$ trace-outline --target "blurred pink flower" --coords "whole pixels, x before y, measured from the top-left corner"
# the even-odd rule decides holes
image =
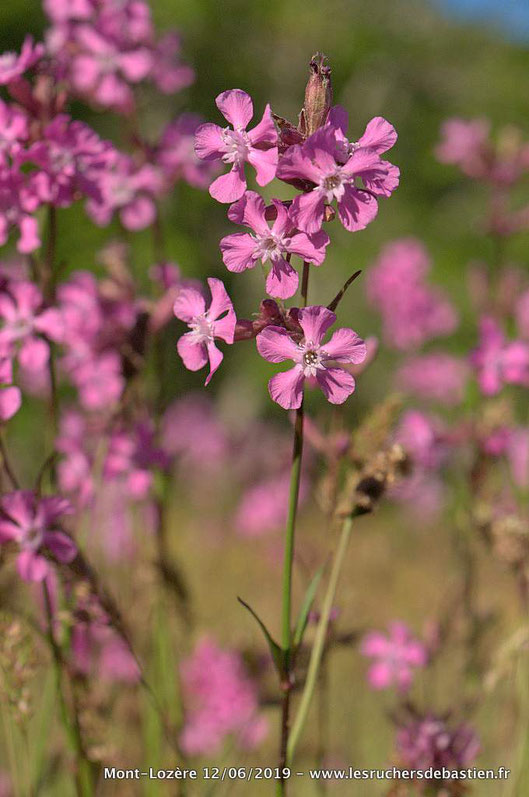
[[[435,352],[414,357],[407,360],[399,369],[396,376],[397,385],[401,389],[422,399],[432,400],[447,405],[456,405],[463,401],[466,381],[468,376],[468,369],[464,361],[457,357],[440,352]]]
[[[529,385],[529,344],[518,340],[508,341],[497,321],[490,317],[483,317],[480,323],[480,341],[478,346],[471,354],[470,361],[476,370],[479,385],[484,395],[490,396],[499,393],[504,384],[514,384]]]
[[[396,749],[402,763],[405,767],[422,771],[433,769],[460,770],[468,767],[480,753],[480,743],[475,733],[469,725],[451,725],[446,717],[438,717],[431,713],[421,715],[413,711],[408,711],[409,716],[399,722],[396,735]],[[436,788],[440,785],[437,780]],[[423,785],[428,786],[428,781]]]
[[[246,130],[253,116],[253,103],[248,94],[239,88],[222,92],[216,99],[216,105],[234,129],[223,128],[211,123],[203,124],[197,129],[195,139],[195,150],[199,158],[210,160],[219,160],[232,165],[230,172],[217,178],[211,185],[209,191],[212,197],[223,203],[230,203],[240,199],[246,189],[246,180],[244,172],[244,163],[248,162],[255,168],[257,183],[261,186],[268,184],[275,176],[278,161],[277,134],[269,105],[266,106],[262,119],[251,131]]]
[[[488,149],[489,143],[490,125],[488,121],[484,119],[467,120],[458,118],[445,120],[441,128],[441,140],[436,149],[436,155],[441,162],[459,166],[464,173],[471,177],[477,178],[485,176],[486,171],[485,155]]]
[[[48,551],[61,563],[71,562],[77,554],[77,549],[72,539],[60,529],[59,521],[61,517],[74,511],[69,502],[58,496],[38,498],[34,492],[17,490],[11,493],[5,494],[0,499],[0,543],[15,542],[18,546],[17,567],[20,577],[25,581],[42,581],[49,572],[49,565],[43,551]]]
[[[388,636],[379,632],[373,631],[365,635],[361,643],[361,654],[374,660],[368,671],[368,680],[373,689],[385,689],[395,684],[399,690],[405,692],[411,687],[415,670],[426,665],[428,658],[427,650],[423,643],[414,637],[406,625],[398,620],[390,623]]]
[[[18,78],[38,61],[44,53],[44,46],[41,44],[34,44],[32,36],[26,36],[21,48],[20,54],[13,52],[5,52],[0,55],[0,85],[6,85]]]
[[[20,389],[12,384],[13,380],[13,369],[11,360],[7,357],[0,357],[0,421],[5,422],[15,415],[21,405],[22,401],[21,393]]]
[[[32,283],[24,281],[12,281],[0,295],[0,348],[4,354],[11,355],[17,354],[19,362],[27,370],[39,370],[49,359],[49,344],[42,336],[59,343],[62,339],[64,330],[60,313],[54,308],[43,308],[43,298],[38,288]]]
[[[412,238],[393,241],[384,247],[376,263],[369,273],[367,287],[368,300],[382,314],[384,338],[388,346],[404,350],[413,349],[434,338],[452,333],[457,325],[457,316],[452,305],[440,291],[426,284],[425,279],[430,267],[429,256],[421,242]]]
[[[208,637],[204,637],[199,642],[190,657],[183,661],[180,667],[185,715],[185,722],[179,741],[186,755],[214,755],[219,752],[226,737],[233,734],[239,748],[252,749],[262,741],[267,732],[267,722],[259,712],[257,689],[247,674],[241,656],[235,650],[224,650]]]

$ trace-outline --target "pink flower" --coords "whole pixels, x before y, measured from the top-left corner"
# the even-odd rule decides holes
[[[398,184],[398,169],[382,160],[374,148],[356,147],[343,159],[343,138],[330,123],[318,130],[302,144],[290,147],[282,157],[277,170],[278,178],[297,185],[300,181],[308,186],[309,190],[293,199],[290,215],[296,226],[304,232],[314,233],[321,229],[326,207],[336,199],[339,217],[346,230],[353,231],[364,229],[375,217],[378,210],[377,195],[389,196]],[[362,180],[363,188],[357,186],[357,180]]]
[[[245,130],[253,116],[253,104],[248,94],[240,89],[234,89],[221,93],[216,99],[216,105],[234,129],[223,128],[208,122],[197,129],[195,140],[195,149],[199,158],[210,160],[222,159],[224,163],[233,165],[230,172],[217,178],[211,185],[209,191],[212,197],[223,203],[230,203],[240,199],[246,189],[246,182],[243,163],[248,162],[255,168],[257,183],[261,186],[268,184],[275,176],[278,160],[277,133],[272,117],[270,106],[266,106],[262,119],[256,127],[249,131]]]
[[[336,320],[336,314],[321,306],[312,306],[299,311],[298,319],[303,335],[297,335],[298,340],[294,340],[292,334],[278,326],[267,326],[257,337],[256,341],[259,354],[270,362],[278,363],[289,359],[294,361],[294,367],[285,372],[277,374],[269,380],[269,390],[271,398],[285,409],[295,409],[301,406],[304,382],[307,377],[314,377],[322,390],[328,401],[334,404],[342,404],[355,390],[355,379],[342,368],[333,366],[332,362],[345,363],[361,363],[367,354],[365,344],[353,330],[345,328],[337,329],[326,344],[321,343],[326,331]]]
[[[256,538],[283,527],[287,519],[288,501],[290,485],[290,473],[282,473],[263,480],[251,486],[245,491],[237,509],[235,517],[235,527],[240,535],[249,538]],[[308,482],[306,478],[302,478],[300,487],[299,508],[304,502],[308,493]]]
[[[180,668],[185,712],[185,723],[180,738],[182,749],[188,755],[214,755],[219,752],[226,737],[234,734],[238,746],[243,749],[255,748],[267,734],[267,722],[258,710],[257,688],[248,676],[241,657],[236,651],[222,649],[210,638],[204,637],[198,644],[190,657],[183,661]]]
[[[401,444],[413,459],[414,464],[430,470],[438,469],[445,462],[448,452],[446,442],[443,435],[443,427],[437,417],[417,410],[410,409],[403,414],[395,434],[396,441]]]
[[[13,370],[11,360],[7,357],[0,357],[0,421],[5,422],[15,415],[21,405],[22,400],[20,388],[13,386]]]
[[[367,290],[369,301],[380,311],[383,320],[384,338],[389,346],[405,350],[419,347],[425,342],[438,336],[451,334],[457,326],[457,315],[451,303],[441,292],[427,285],[425,280],[430,267],[430,262],[428,254],[422,243],[414,238],[396,240],[384,247],[375,265],[371,270],[368,277]]]
[[[497,394],[505,384],[514,384],[529,385],[529,345],[521,341],[507,341],[503,332],[497,322],[492,317],[484,317],[480,324],[480,342],[477,348],[472,352],[470,360],[477,372],[478,381],[483,394],[489,396]]]
[[[289,254],[294,254],[315,265],[320,265],[325,257],[325,249],[329,242],[328,236],[322,231],[309,236],[296,230],[283,203],[278,200],[272,200],[276,218],[271,229],[265,217],[266,209],[263,199],[254,191],[247,191],[239,201],[230,207],[228,214],[231,221],[249,226],[253,233],[237,233],[224,237],[220,243],[224,263],[229,271],[238,272],[254,267],[259,260],[263,263],[270,261],[271,268],[266,281],[266,291],[272,296],[284,299],[291,297],[298,289],[298,274],[284,257]]]
[[[16,226],[19,231],[19,239],[17,243],[17,250],[24,254],[31,253],[40,246],[40,241],[37,220],[32,214],[36,211],[40,204],[35,187],[33,175],[28,176],[24,174],[16,167],[0,166],[0,247],[6,243],[11,229]]]
[[[126,229],[136,231],[146,228],[154,221],[156,214],[155,196],[162,190],[162,179],[158,170],[148,164],[137,167],[130,157],[117,152],[98,179],[99,197],[87,200],[87,213],[97,225],[104,226],[109,224],[114,213],[118,212],[121,221]]]
[[[403,623],[397,621],[390,624],[389,629],[389,635],[374,631],[367,634],[363,639],[361,645],[361,654],[374,660],[368,671],[368,680],[372,688],[378,690],[385,689],[395,684],[400,691],[405,692],[411,687],[415,669],[426,666],[428,658],[427,651],[423,643],[413,637],[407,626]]]
[[[205,383],[207,385],[222,361],[223,355],[215,344],[215,339],[219,338],[227,343],[233,343],[235,330],[236,318],[232,303],[221,280],[208,278],[212,300],[207,311],[204,297],[197,289],[185,288],[179,294],[174,305],[174,312],[177,318],[187,323],[191,331],[183,335],[178,341],[177,348],[186,368],[192,371],[197,371],[206,365],[209,359],[210,371]]]
[[[213,403],[202,394],[191,393],[170,405],[163,417],[161,432],[164,449],[168,454],[182,458],[185,472],[189,473],[190,469],[197,469],[203,474],[204,468],[212,470],[226,466],[229,452],[229,442],[227,430],[215,411]]]
[[[31,36],[27,36],[24,41],[19,55],[15,52],[4,52],[0,57],[0,85],[5,85],[18,78],[38,61],[42,56],[44,52],[44,46],[40,44],[33,45],[33,40]]]
[[[31,491],[19,491],[6,494],[0,499],[0,543],[16,542],[20,551],[17,558],[17,566],[20,577],[25,581],[42,581],[49,572],[49,565],[43,554],[44,550],[48,551],[61,563],[71,562],[77,554],[76,546],[70,537],[60,530],[58,522],[61,517],[72,512],[72,508],[68,501],[58,496],[39,498]]]
[[[193,187],[200,188],[207,188],[217,171],[217,164],[199,159],[195,152],[194,144],[196,131],[202,123],[202,118],[195,114],[185,113],[166,127],[162,135],[155,157],[155,161],[162,171],[165,181],[170,185],[179,180],[183,180]]]
[[[76,48],[70,66],[70,75],[73,87],[79,93],[87,96],[99,105],[123,112],[130,112],[134,105],[133,95],[129,83],[135,84],[146,78],[152,68],[153,56],[149,48],[141,46],[127,48],[127,44],[114,41],[104,30],[98,30],[92,25],[78,25],[75,35]]]
[[[0,100],[0,157],[4,164],[8,165],[8,158],[12,157],[16,157],[27,140],[29,132],[28,119],[25,113],[15,106],[9,105]]]
[[[182,63],[180,59],[181,47],[181,38],[177,32],[169,32],[160,38],[153,51],[153,61],[150,76],[158,89],[165,94],[173,94],[191,85],[195,79],[195,72],[189,65]]]
[[[13,354],[17,351],[20,364],[27,370],[39,370],[47,363],[49,355],[49,344],[42,336],[57,342],[62,341],[63,329],[60,313],[54,308],[42,309],[42,296],[38,288],[32,283],[24,281],[13,281],[4,292],[0,293],[0,319],[2,323],[0,330],[0,348],[6,353]]]
[[[398,371],[396,377],[399,388],[404,390],[423,399],[433,400],[446,405],[456,405],[463,401],[468,368],[461,359],[448,354],[435,352],[410,358]]]
[[[421,715],[408,708],[408,716],[399,722],[396,737],[396,746],[399,757],[405,767],[425,772],[429,770],[445,770],[450,773],[455,770],[467,769],[480,752],[480,744],[477,736],[470,726],[462,724],[454,725],[448,722],[448,717],[440,717],[430,713]],[[436,791],[446,782],[452,782],[451,776],[441,783],[438,779],[417,781],[427,787],[432,784]]]
[[[67,207],[80,196],[89,197],[96,201],[100,198],[99,180],[114,153],[112,145],[104,141],[87,125],[81,122],[73,121],[65,113],[55,117],[52,122],[45,127],[39,140],[28,149],[20,158],[21,162],[31,162],[37,165],[40,170],[34,179],[35,189],[41,203],[52,203],[59,207]]]
[[[488,168],[485,156],[488,150],[488,142],[490,130],[489,122],[484,119],[465,120],[457,118],[445,120],[441,129],[441,140],[436,149],[436,155],[441,162],[459,166],[465,174],[475,178],[484,176]]]

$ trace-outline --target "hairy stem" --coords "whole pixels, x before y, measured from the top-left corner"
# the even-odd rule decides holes
[[[327,589],[324,599],[321,616],[317,629],[310,659],[305,685],[300,703],[288,742],[287,748],[286,765],[288,766],[292,760],[301,734],[306,721],[311,702],[313,697],[323,656],[331,612],[337,589],[338,582],[350,538],[352,527],[352,519],[350,515],[344,522],[334,559]]]

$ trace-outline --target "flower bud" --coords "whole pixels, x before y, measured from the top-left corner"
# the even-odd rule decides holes
[[[305,91],[304,106],[300,114],[298,127],[301,134],[307,137],[325,124],[332,102],[331,68],[325,64],[326,56],[321,53],[315,53],[310,62],[310,76]]]

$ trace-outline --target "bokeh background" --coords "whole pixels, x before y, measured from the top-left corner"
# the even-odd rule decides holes
[[[196,68],[197,83],[174,99],[142,96],[138,115],[144,133],[154,137],[167,117],[187,109],[218,122],[214,97],[226,88],[239,87],[251,94],[257,112],[269,101],[277,114],[295,120],[301,106],[309,58],[318,50],[328,55],[333,72],[334,98],[349,110],[351,136],[360,135],[371,116],[382,115],[396,126],[400,138],[390,157],[401,169],[401,185],[391,201],[381,202],[377,222],[353,236],[335,224],[326,266],[312,275],[311,296],[326,304],[353,270],[367,271],[383,245],[394,238],[413,235],[422,239],[433,257],[433,280],[446,288],[462,315],[462,327],[450,345],[461,353],[474,343],[475,323],[465,289],[467,263],[492,257],[491,243],[480,231],[487,197],[482,189],[434,159],[441,121],[452,116],[489,118],[493,126],[512,124],[529,133],[529,56],[524,36],[529,34],[526,14],[517,11],[524,3],[505,4],[503,17],[490,3],[429,3],[424,0],[331,0],[308,2],[304,0],[150,0],[158,29],[178,28],[182,32],[185,58]],[[398,616],[419,630],[457,595],[459,567],[447,528],[407,520],[391,506],[361,525],[352,546],[341,588],[341,627],[348,631],[383,625]],[[235,601],[236,593],[249,600],[274,629],[279,615],[279,571],[268,542],[239,539],[228,526],[206,533],[216,519],[202,511],[202,500],[177,493],[174,503],[175,551],[189,566],[197,632],[211,629],[220,641],[248,648],[260,643],[257,631]],[[367,691],[364,662],[349,646],[334,653],[328,688],[329,704],[323,719],[313,712],[312,728],[325,721],[328,754],[338,763],[381,767],[388,759],[391,743],[390,701]],[[163,208],[162,224],[167,254],[187,276],[223,278],[241,315],[253,313],[261,296],[261,276],[257,269],[233,280],[223,267],[217,241],[231,230],[223,207],[203,193],[182,184]],[[289,429],[283,413],[267,398],[266,383],[271,369],[242,344],[229,353],[229,365],[218,373],[210,389],[231,422],[242,425],[253,416],[268,417]],[[483,766],[510,765],[518,719],[507,682],[478,707],[473,719],[483,739]],[[78,205],[60,214],[58,256],[69,270],[84,268],[98,271],[94,251],[108,241],[113,231],[95,229]],[[493,620],[499,610],[515,628],[515,590],[509,576],[476,550],[475,596],[480,612],[490,618],[491,638],[500,633]],[[28,31],[40,38],[46,23],[38,0],[9,0],[0,5],[0,50],[17,48]],[[395,354],[382,349],[346,410],[352,425],[391,389],[388,375]],[[463,657],[456,648],[428,681],[426,697],[441,710],[458,700]],[[13,421],[12,445],[29,476],[42,453],[36,432],[44,417],[36,402],[34,413]],[[378,332],[378,320],[366,306],[362,277],[350,290],[340,308],[339,321],[366,336]],[[73,114],[90,122],[102,134],[125,143],[128,132],[121,119],[79,106]],[[141,282],[154,258],[149,232],[130,237],[136,274]],[[165,352],[174,380],[168,391],[202,387],[202,377],[183,370],[173,349]],[[141,605],[141,579],[133,586],[125,571],[113,575],[113,588],[124,605]],[[299,540],[317,548],[325,529],[312,512],[302,513]],[[353,790],[336,784],[331,793],[373,796],[385,793],[383,783],[360,783]],[[528,234],[521,234],[509,244],[508,257],[527,268]],[[268,794],[269,784],[233,785],[215,790],[215,795]],[[301,769],[319,743],[316,733],[309,733],[299,763]],[[275,759],[274,731],[265,751],[240,763]],[[497,783],[479,783],[475,794],[498,797]],[[305,780],[292,794],[312,797],[317,788]],[[42,793],[69,797],[68,781]],[[322,403],[311,397],[308,410],[317,413]],[[124,723],[115,725],[117,738],[123,733]],[[177,649],[181,639],[176,632],[171,644]],[[164,793],[154,783],[148,793]],[[148,620],[138,616],[140,628]]]

